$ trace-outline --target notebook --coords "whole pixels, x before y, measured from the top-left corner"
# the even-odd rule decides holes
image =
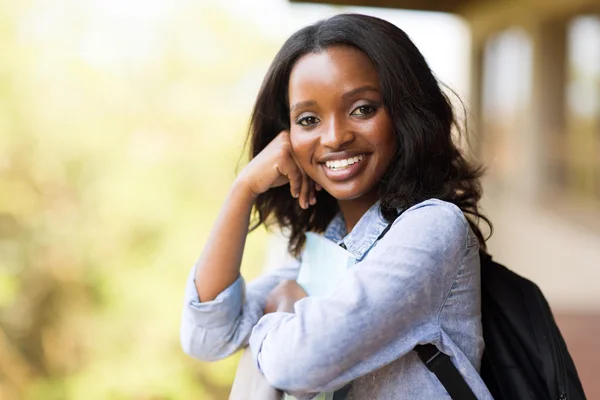
[[[333,292],[347,269],[355,264],[356,260],[347,250],[318,234],[308,232],[306,235],[306,242],[302,257],[299,274],[297,280],[298,284],[304,289],[309,296],[325,296]],[[333,392],[330,393],[321,393],[312,400],[333,400]],[[285,400],[295,400],[294,396],[287,395],[283,396]]]

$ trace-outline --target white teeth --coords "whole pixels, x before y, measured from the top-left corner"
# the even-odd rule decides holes
[[[352,157],[347,159],[328,161],[325,163],[327,167],[333,170],[345,169],[346,168],[351,165],[360,161],[365,157],[364,155],[360,155],[358,156]]]

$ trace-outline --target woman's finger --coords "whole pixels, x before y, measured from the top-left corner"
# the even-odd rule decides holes
[[[316,188],[317,184],[314,181],[310,180],[311,186],[311,188],[309,200],[310,205],[313,206],[316,204]]]
[[[301,183],[299,199],[299,203],[301,208],[306,209],[309,207],[310,195],[310,178],[306,175],[302,169],[300,164],[295,154],[290,147],[290,156],[297,169],[301,175]]]
[[[290,188],[291,195],[295,198],[299,198],[301,190],[303,175],[293,160],[289,159],[281,163],[281,166],[278,166],[278,169],[281,175],[283,175],[289,180]]]
[[[299,201],[300,201],[300,205],[303,209],[307,209],[309,206],[310,197],[312,194],[312,186],[311,181],[305,173],[303,173],[302,176],[302,182],[301,193]]]

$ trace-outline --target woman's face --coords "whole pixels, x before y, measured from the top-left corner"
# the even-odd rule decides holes
[[[334,46],[320,53],[307,54],[298,60],[291,73],[289,82],[290,128],[291,145],[300,165],[310,178],[338,200],[352,200],[374,195],[375,187],[392,163],[397,146],[390,116],[383,105],[377,70],[369,58],[359,50],[345,46]]]

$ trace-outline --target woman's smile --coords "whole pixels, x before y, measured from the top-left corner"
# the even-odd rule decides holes
[[[354,178],[356,176],[362,172],[366,163],[367,154],[363,153],[355,156],[344,158],[337,158],[321,163],[323,168],[323,172],[327,178],[333,181],[342,181]]]
[[[325,162],[326,167],[334,171],[337,171],[345,169],[356,163],[360,162],[364,159],[366,155],[362,154],[361,155],[355,156],[348,158],[338,159]]]

